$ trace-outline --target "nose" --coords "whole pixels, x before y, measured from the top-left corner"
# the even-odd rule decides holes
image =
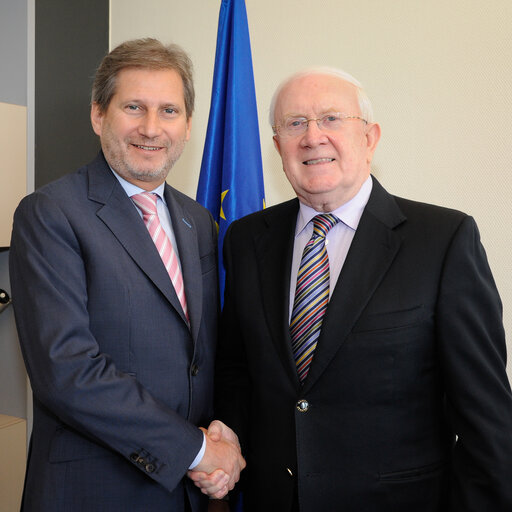
[[[325,133],[319,127],[316,119],[309,120],[307,125],[306,130],[303,135],[301,140],[301,144],[305,147],[315,147],[319,145],[327,142],[327,137]]]
[[[162,129],[160,119],[158,113],[159,112],[148,110],[145,114],[141,121],[139,125],[139,133],[144,136],[151,139],[157,137],[161,134]]]

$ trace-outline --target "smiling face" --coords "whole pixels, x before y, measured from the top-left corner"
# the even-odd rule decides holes
[[[318,211],[331,212],[354,197],[370,173],[370,164],[380,136],[380,126],[375,123],[366,124],[359,119],[348,119],[343,121],[341,128],[334,130],[321,130],[315,121],[309,122],[307,130],[302,134],[290,137],[277,134],[273,137],[275,145],[281,156],[285,173],[299,199],[304,203]],[[361,116],[356,87],[336,76],[325,74],[310,74],[293,79],[280,91],[275,108],[275,122],[278,126],[291,117],[300,117],[308,119],[322,118],[327,113],[338,113],[351,116]]]
[[[186,117],[182,79],[177,72],[171,69],[160,70],[128,68],[119,72],[116,82],[116,91],[111,100],[106,111],[102,112],[98,105],[93,103],[91,110],[91,121],[95,133],[100,136],[101,144],[106,160],[115,171],[126,180],[146,190],[152,190],[164,181],[173,165],[179,158],[190,135],[191,119]]]

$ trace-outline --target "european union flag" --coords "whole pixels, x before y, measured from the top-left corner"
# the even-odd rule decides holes
[[[197,193],[197,201],[210,210],[219,227],[219,273],[221,296],[223,298],[225,273],[222,258],[222,247],[226,229],[232,221],[264,207],[264,190],[259,130],[249,34],[246,9],[244,0],[222,0],[219,17],[215,63],[209,119]]]

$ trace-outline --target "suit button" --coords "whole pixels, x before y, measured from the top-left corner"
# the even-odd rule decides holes
[[[134,462],[138,462],[139,458],[139,454],[135,453],[132,453],[130,456],[130,460]]]
[[[154,472],[155,468],[156,467],[152,464],[148,464],[145,466],[145,470],[149,473],[150,473]]]
[[[303,413],[308,411],[309,407],[309,404],[307,400],[303,399],[302,399],[297,402],[296,407],[298,411]]]
[[[191,367],[191,375],[195,377],[196,376],[198,375],[199,371],[199,367],[195,364],[194,363]]]

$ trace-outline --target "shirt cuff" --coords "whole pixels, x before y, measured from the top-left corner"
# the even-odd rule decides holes
[[[206,448],[206,438],[204,432],[203,434],[203,441],[202,446],[200,450],[195,458],[189,467],[189,471],[195,468],[201,461],[204,455]]]

